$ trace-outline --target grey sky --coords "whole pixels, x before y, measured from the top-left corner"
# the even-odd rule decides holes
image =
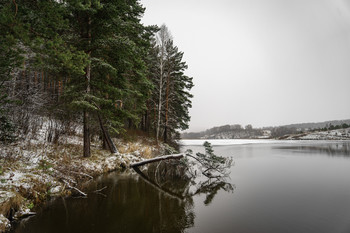
[[[187,74],[193,77],[195,86],[192,92],[194,94],[193,107],[190,111],[191,116],[190,131],[196,131],[224,124],[251,124],[255,127],[268,126],[302,122],[312,122],[350,118],[350,0],[344,0],[178,0],[140,0],[147,9],[143,21],[146,25],[165,23],[171,31],[175,43],[185,54],[184,59],[189,66]]]

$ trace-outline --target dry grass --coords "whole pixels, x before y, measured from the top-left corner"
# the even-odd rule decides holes
[[[0,203],[0,214],[2,214],[6,217],[10,217],[9,215],[13,214],[14,212],[19,210],[20,207],[22,202],[24,199],[20,194],[16,193],[14,193],[16,194],[7,201],[2,202],[4,203]]]
[[[38,206],[50,196],[50,191],[53,186],[55,187],[65,179],[72,180],[79,184],[92,178],[87,176],[93,176],[119,168],[122,160],[116,157],[106,150],[102,150],[100,141],[91,142],[91,157],[87,158],[82,157],[83,151],[83,147],[80,140],[68,140],[72,143],[60,144],[51,144],[43,142],[32,143],[28,142],[14,144],[8,150],[1,147],[0,160],[0,175],[6,173],[17,171],[25,174],[22,181],[21,177],[15,187],[7,183],[2,186],[6,189],[15,191],[16,195],[9,200],[0,204],[0,212],[7,216],[22,208],[30,206]],[[139,131],[134,131],[129,138],[133,140],[113,139],[119,152],[123,154],[131,154],[148,159],[163,153],[165,147],[156,145],[155,140],[146,137]],[[64,188],[60,191],[60,195],[70,195],[70,190]],[[20,182],[24,184],[30,184],[30,188]],[[8,182],[5,178],[3,183]],[[52,184],[44,182],[52,182]],[[138,158],[132,158],[137,160]]]
[[[142,157],[148,159],[154,157],[152,149],[149,147],[145,147],[141,154]]]
[[[154,157],[155,154],[153,149],[151,149],[155,147],[148,144],[136,141],[137,142],[127,142],[123,141],[125,142],[120,142],[117,144],[117,148],[120,153],[125,154],[131,154],[138,155],[144,158],[150,158]]]

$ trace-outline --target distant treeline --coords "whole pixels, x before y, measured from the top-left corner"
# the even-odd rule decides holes
[[[285,125],[281,127],[283,127],[300,129],[305,130],[309,130],[329,128],[333,125],[334,126],[340,126],[344,124],[350,125],[350,119],[345,119],[347,120],[336,120],[330,121],[318,122],[304,123]]]
[[[296,124],[281,126],[273,127],[253,128],[250,124],[244,127],[238,124],[230,125],[225,125],[211,128],[207,130],[199,132],[194,132],[184,133],[181,135],[183,139],[238,139],[261,138],[277,138],[293,134],[298,134],[306,132],[315,131],[323,131],[332,130],[350,127],[350,120],[343,120],[341,121],[330,121],[318,123],[308,123]]]
[[[188,133],[183,133],[182,136],[183,139],[196,139],[200,138],[209,139],[229,139],[250,138],[255,138],[260,137],[264,135],[264,130],[260,129],[256,129],[252,127],[253,126],[249,124],[244,127],[238,124],[233,124],[235,125],[227,125],[216,127],[214,127],[205,131],[193,133],[192,132]]]

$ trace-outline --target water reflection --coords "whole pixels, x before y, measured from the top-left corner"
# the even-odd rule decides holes
[[[180,201],[160,192],[149,185],[136,174],[128,174],[119,175],[115,174],[111,174],[100,179],[98,183],[93,184],[87,198],[81,199],[74,198],[62,199],[57,200],[44,208],[36,217],[30,219],[26,222],[22,222],[13,232],[26,232],[31,233],[50,232],[54,233],[63,232],[144,232],[184,232],[184,230],[194,224],[193,202],[189,201]],[[103,188],[105,186],[109,187],[102,191],[102,196],[92,191]]]
[[[210,203],[219,190],[233,191],[233,186],[221,180],[201,182],[197,183],[193,180],[180,175],[182,171],[178,166],[162,163],[150,167],[147,172],[138,174],[127,172],[120,174],[114,173],[101,177],[95,182],[89,185],[88,198],[59,198],[46,206],[34,217],[20,223],[12,232],[15,233],[34,233],[49,232],[54,233],[59,232],[72,233],[82,232],[86,233],[93,232],[183,232],[187,229],[194,226],[194,221],[195,217],[193,196],[201,194],[207,194],[206,204]]]
[[[278,146],[274,147],[274,149],[287,150],[294,152],[301,153],[322,154],[326,154],[330,156],[350,157],[350,142],[346,141],[348,142],[329,143],[331,142],[320,143],[291,145],[285,146]]]
[[[146,171],[146,174],[141,171],[137,169],[136,170],[143,178],[157,188],[161,190],[171,196],[178,198],[182,200],[189,200],[192,204],[193,200],[192,199],[194,196],[203,194],[206,195],[204,202],[205,205],[209,205],[213,200],[215,196],[220,190],[233,193],[235,186],[227,181],[227,176],[218,176],[215,178],[199,177],[192,174],[188,174],[186,170],[188,168],[176,162],[174,163],[170,162],[161,162],[157,164],[151,164]]]
[[[300,142],[281,142],[268,144],[238,145],[215,147],[215,153],[224,156],[235,156],[235,165],[231,170],[230,176],[238,188],[224,180],[205,180],[203,176],[196,179],[184,179],[182,167],[178,166],[174,168],[170,165],[162,163],[153,165],[148,171],[143,170],[144,177],[134,173],[111,174],[102,177],[90,186],[87,199],[59,199],[47,207],[35,217],[25,222],[12,232],[54,232],[153,232],[194,232],[207,233],[218,232],[281,233],[326,233],[333,232],[346,233],[350,232],[350,186],[348,177],[350,176],[350,159],[345,159],[341,156],[349,157],[349,142],[340,142],[302,141]],[[183,150],[190,149],[199,151],[204,148],[187,147]],[[108,187],[97,194],[93,191]],[[230,194],[234,189],[234,195]]]

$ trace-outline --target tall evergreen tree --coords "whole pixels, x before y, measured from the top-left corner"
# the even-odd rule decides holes
[[[65,38],[65,34],[69,26],[67,22],[64,18],[64,8],[62,3],[53,0],[43,1],[30,1],[19,0],[15,1],[0,1],[0,52],[1,56],[0,61],[0,82],[1,96],[6,96],[7,104],[7,112],[18,111],[12,117],[16,116],[21,117],[20,112],[27,111],[35,109],[34,105],[41,105],[44,99],[33,98],[34,94],[38,96],[39,89],[35,89],[30,84],[38,82],[37,73],[46,73],[58,78],[65,73],[82,73],[82,68],[85,61],[84,55],[66,43]],[[34,78],[29,74],[35,73]],[[44,79],[43,74],[40,79]]]
[[[166,66],[166,89],[165,93],[164,126],[164,131],[163,136],[164,142],[167,142],[169,137],[172,140],[178,137],[177,130],[184,130],[188,128],[188,124],[190,120],[189,112],[189,108],[192,107],[191,103],[191,99],[193,96],[190,92],[193,86],[192,78],[185,75],[184,71],[185,72],[188,67],[186,63],[183,60],[183,52],[180,52],[177,47],[173,45],[173,41],[172,40],[167,43],[166,49],[167,53]]]
[[[177,130],[183,130],[187,128],[190,119],[188,111],[191,106],[191,102],[192,94],[189,92],[193,86],[192,79],[184,74],[184,73],[188,67],[183,60],[183,52],[180,52],[176,46],[174,46],[169,30],[165,25],[162,25],[153,42],[153,47],[150,51],[150,69],[151,73],[150,77],[155,87],[152,97],[153,106],[149,105],[149,112],[152,112],[153,107],[154,126],[157,142],[162,134],[164,142],[175,139],[178,135]]]
[[[90,156],[89,113],[97,115],[104,138],[112,152],[117,152],[107,130],[112,129],[116,132],[120,131],[126,118],[137,122],[140,110],[145,107],[146,94],[151,85],[146,78],[146,66],[143,58],[149,46],[150,37],[154,31],[154,27],[145,27],[140,22],[144,9],[137,0],[130,1],[124,0],[101,1],[95,0],[67,0],[67,7],[72,14],[71,20],[74,30],[76,46],[87,54],[89,62],[85,69],[85,83],[81,82],[80,76],[73,79],[68,93],[74,105],[83,110],[84,128],[84,157]]]
[[[10,101],[6,89],[6,85],[11,79],[11,75],[16,67],[19,67],[22,62],[23,58],[20,54],[21,52],[17,45],[19,42],[15,35],[18,33],[18,29],[14,27],[14,23],[17,12],[17,10],[13,10],[13,3],[6,1],[8,2],[2,2],[0,8],[0,141],[7,141],[13,139],[13,134],[14,128],[13,124],[6,113],[5,108]]]

